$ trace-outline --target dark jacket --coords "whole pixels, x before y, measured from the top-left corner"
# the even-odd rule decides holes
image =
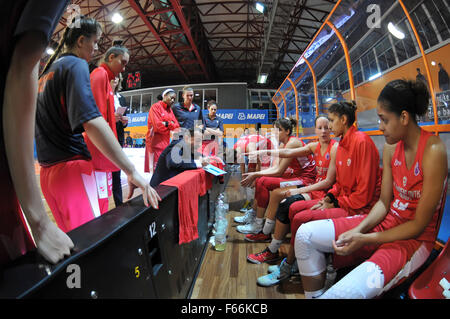
[[[154,187],[186,170],[198,169],[197,165],[194,160],[197,154],[194,154],[191,150],[191,153],[185,155],[183,154],[184,150],[189,148],[183,139],[173,141],[164,149],[159,158],[154,172],[150,182],[150,186]]]
[[[117,137],[120,145],[123,147],[124,143],[124,128],[128,127],[125,125],[120,121],[119,121],[117,122],[116,123]],[[125,97],[119,94],[119,100],[120,106],[125,107],[127,106]],[[122,115],[126,116],[128,109],[124,112],[124,114]]]

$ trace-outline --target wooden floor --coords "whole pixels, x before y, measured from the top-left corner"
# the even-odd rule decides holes
[[[244,240],[245,235],[235,231],[238,224],[234,222],[233,217],[242,215],[242,213],[235,211],[230,211],[227,216],[228,220],[227,241],[225,251],[215,251],[210,243],[207,249],[199,273],[197,277],[191,297],[193,299],[206,299],[210,298],[219,299],[247,299],[245,298],[257,299],[261,298],[266,299],[303,299],[304,295],[300,277],[293,277],[279,285],[271,287],[262,287],[257,285],[256,281],[258,277],[267,274],[268,264],[254,264],[247,261],[247,255],[251,253],[256,253],[261,251],[267,247],[268,243],[252,243]],[[232,176],[226,189],[227,195],[231,204],[235,203],[239,199],[243,200],[243,191],[239,184],[239,174]],[[282,244],[281,251],[282,255],[286,255],[289,247],[289,238]]]

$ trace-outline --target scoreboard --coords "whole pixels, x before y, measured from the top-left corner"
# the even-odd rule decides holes
[[[133,73],[128,73],[128,75],[126,81],[126,88],[128,89],[132,89],[141,88],[141,75],[140,71],[137,71]]]

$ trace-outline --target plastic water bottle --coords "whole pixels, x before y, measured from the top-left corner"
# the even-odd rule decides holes
[[[226,246],[226,239],[227,221],[224,217],[224,219],[219,219],[217,223],[218,224],[217,229],[215,235],[215,250],[220,251],[224,251]]]
[[[222,201],[225,213],[225,214],[228,213],[229,209],[228,196],[227,197],[226,193],[221,193],[219,196],[220,200]]]
[[[226,232],[228,223],[226,217],[227,208],[223,200],[224,198],[224,194],[219,194],[216,206],[215,218],[216,218],[214,226],[215,228],[215,249],[222,252],[225,248],[226,240]]]

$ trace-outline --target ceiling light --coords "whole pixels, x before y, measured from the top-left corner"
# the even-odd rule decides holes
[[[381,76],[381,75],[380,71],[379,73],[377,73],[369,77],[368,81],[371,81]]]
[[[264,13],[265,7],[264,5],[259,2],[256,2],[255,6],[257,11],[261,12],[259,13]]]
[[[265,73],[261,73],[258,77],[257,83],[262,84],[266,83],[268,76],[269,75]]]
[[[400,40],[405,38],[405,34],[400,30],[391,22],[389,22],[388,25],[388,29],[391,34]]]
[[[121,23],[123,21],[123,17],[118,13],[114,13],[111,19],[112,21],[113,22],[117,24]]]
[[[49,55],[53,55],[55,53],[54,49],[49,47],[48,49],[47,47],[46,53]]]
[[[435,60],[434,62],[433,60],[431,63],[432,66],[435,66],[436,64]]]

